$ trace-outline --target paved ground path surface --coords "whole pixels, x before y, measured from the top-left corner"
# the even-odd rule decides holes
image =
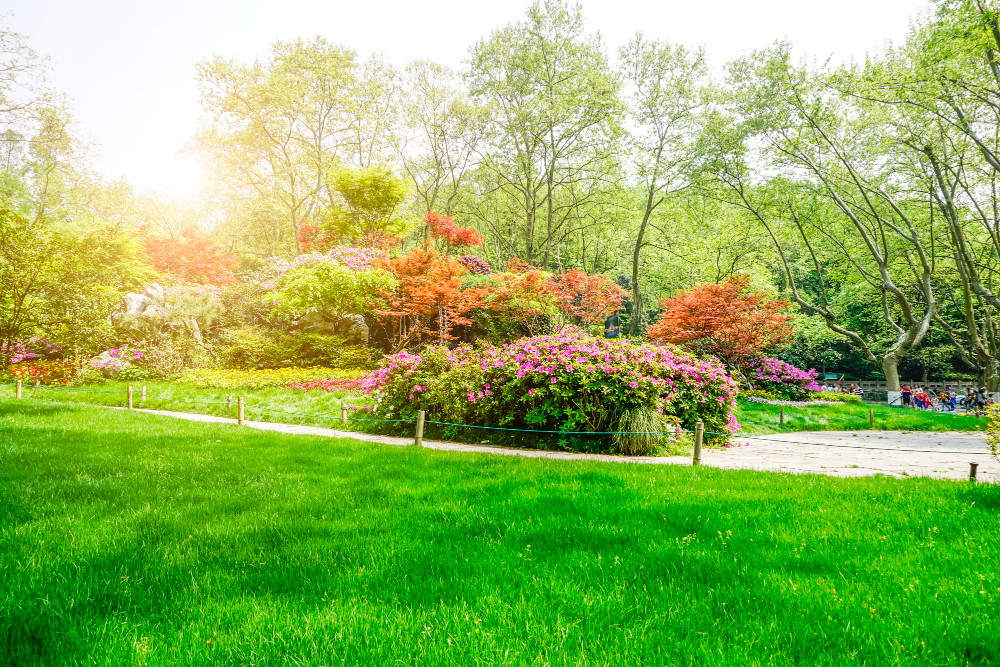
[[[922,476],[968,480],[970,463],[978,463],[978,479],[988,481],[1000,481],[1000,465],[990,456],[983,433],[871,431],[816,431],[733,438],[734,446],[726,449],[708,449],[703,452],[702,464],[727,469],[746,469],[803,473],[816,473],[844,477],[883,474],[899,477]],[[628,457],[508,448],[429,440],[424,439],[424,447],[438,450],[566,460],[589,460],[606,462],[691,465],[691,457]],[[398,446],[411,446],[414,439],[335,430],[327,428],[245,420],[246,427],[291,434],[345,438]],[[194,421],[236,424],[236,419],[182,412],[142,409],[137,411]]]

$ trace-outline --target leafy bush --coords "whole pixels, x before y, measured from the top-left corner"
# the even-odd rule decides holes
[[[805,400],[811,392],[819,391],[820,387],[816,382],[818,375],[816,370],[804,371],[776,358],[762,357],[748,363],[745,367],[745,375],[752,389],[760,389],[775,393],[784,398],[791,400]]]
[[[302,333],[292,334],[270,330],[260,327],[243,327],[224,332],[220,338],[221,344],[218,357],[220,364],[227,368],[267,368],[320,366],[334,368],[368,369],[372,367],[371,354],[368,348],[362,345],[346,345],[344,337],[314,333]]]
[[[557,335],[526,338],[504,346],[483,345],[477,348],[465,345],[452,350],[431,346],[418,356],[403,352],[386,358],[382,366],[365,380],[365,388],[377,400],[372,410],[386,418],[409,418],[422,408],[431,420],[516,429],[602,433],[634,430],[626,427],[638,419],[637,411],[652,410],[662,416],[655,435],[675,435],[678,426],[690,431],[700,419],[711,434],[733,433],[739,428],[734,414],[737,385],[717,362],[699,360],[679,349],[668,346],[637,345],[589,336],[573,329]],[[649,446],[603,436],[597,440],[564,434],[557,439],[561,446],[635,453],[637,446],[647,451]]]
[[[186,370],[177,377],[178,381],[192,383],[199,387],[211,387],[231,389],[243,388],[250,389],[258,389],[268,387],[285,387],[293,384],[319,380],[352,379],[362,375],[363,371],[357,371],[316,367],[292,368],[243,370],[227,369],[207,369],[203,368]]]

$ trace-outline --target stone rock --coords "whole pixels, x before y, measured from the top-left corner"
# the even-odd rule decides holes
[[[157,283],[153,283],[146,288],[146,294],[153,300],[162,300],[164,296],[163,290]]]
[[[200,344],[202,344],[202,337],[200,332],[200,328],[197,322],[194,318],[189,318],[184,320],[184,323],[192,337]]]
[[[116,377],[120,372],[129,366],[128,363],[111,355],[110,351],[105,351],[89,360],[89,365],[95,368],[108,378]]]
[[[366,346],[369,338],[369,329],[362,315],[350,315],[345,318],[346,328],[341,328],[342,333],[347,335],[350,342],[357,342]]]
[[[124,296],[125,312],[126,315],[138,315],[142,314],[149,304],[151,300],[144,294],[130,292]]]
[[[367,344],[369,336],[369,329],[361,315],[349,315],[335,322],[328,321],[320,314],[314,311],[305,314],[299,319],[297,324],[299,329],[304,332],[346,337],[348,344]]]
[[[142,316],[147,317],[153,317],[158,316],[161,314],[155,305],[149,304],[142,312]]]

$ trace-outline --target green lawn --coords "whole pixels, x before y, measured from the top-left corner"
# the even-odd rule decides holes
[[[986,418],[960,413],[941,413],[871,404],[849,403],[838,405],[817,405],[805,407],[784,407],[785,417],[784,425],[780,424],[780,406],[745,402],[739,399],[738,419],[743,429],[742,433],[749,435],[760,435],[785,432],[824,430],[870,430],[869,409],[873,410],[875,419],[874,428],[878,430],[921,431],[962,431],[985,430],[988,422]]]
[[[997,603],[1000,599],[1000,487],[925,479],[840,479],[743,471],[538,460],[378,446],[352,441],[287,436],[59,402],[0,399],[0,665],[41,665],[993,665],[999,663]]]
[[[364,404],[369,398],[319,390],[307,392],[283,388],[248,390],[201,388],[185,383],[147,382],[147,399],[141,407],[236,417],[235,397],[244,396],[246,419],[335,427],[339,429],[379,431],[410,435],[414,428],[412,424],[376,424],[360,421],[364,414],[355,415],[356,422],[346,425],[340,421],[340,402]],[[961,414],[935,413],[877,405],[853,404],[785,408],[785,424],[779,424],[779,407],[738,400],[738,418],[745,435],[761,435],[784,432],[816,430],[868,430],[870,407],[876,412],[875,429],[910,431],[985,430],[987,419]],[[72,389],[41,389],[40,399],[118,406],[125,406],[127,382],[107,382],[102,384]],[[444,428],[427,426],[426,437],[479,442],[486,440],[505,445],[500,433],[469,429]],[[0,386],[0,396],[13,396],[13,386]],[[139,407],[139,384],[135,384],[135,406]],[[32,397],[32,387],[23,388],[25,397]],[[233,396],[232,406],[227,404],[227,396]]]

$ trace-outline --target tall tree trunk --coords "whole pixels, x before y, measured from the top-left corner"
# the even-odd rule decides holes
[[[900,392],[900,383],[898,373],[898,368],[899,358],[893,351],[883,355],[882,364],[883,371],[886,379],[887,391],[892,392]]]

